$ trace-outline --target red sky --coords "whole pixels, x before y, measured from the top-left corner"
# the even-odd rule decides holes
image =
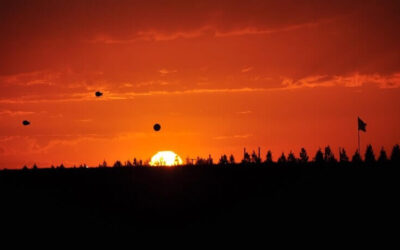
[[[134,157],[148,159],[159,150],[173,150],[183,158],[212,155],[216,161],[222,153],[233,153],[239,161],[244,146],[250,151],[260,146],[264,156],[267,149],[272,149],[275,160],[283,150],[286,154],[291,150],[297,154],[303,146],[313,155],[317,148],[330,145],[337,154],[338,147],[345,147],[351,155],[357,147],[357,115],[367,122],[367,133],[362,133],[361,144],[372,143],[377,151],[383,145],[387,150],[400,141],[400,5],[398,1],[196,1],[55,1],[1,1],[0,14],[0,168],[21,168],[24,164],[46,166],[53,164],[78,165],[82,163],[96,165],[104,160],[112,164],[117,159],[124,161]],[[151,129],[156,122],[161,124],[162,130],[156,133]],[[105,94],[102,98],[94,98],[94,92],[99,90]],[[31,121],[31,126],[21,126],[24,119]]]

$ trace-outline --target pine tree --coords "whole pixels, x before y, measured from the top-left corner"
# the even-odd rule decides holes
[[[375,156],[373,150],[372,145],[368,145],[365,153],[365,162],[371,164],[375,162],[376,160],[375,161]]]
[[[235,160],[233,155],[231,154],[229,158],[229,162],[232,166],[233,165],[235,164]]]
[[[122,163],[118,160],[114,163],[113,167],[115,168],[119,168],[122,167]]]
[[[358,164],[362,162],[361,156],[358,150],[357,150],[353,156],[352,159],[352,163]]]
[[[300,155],[300,162],[303,163],[307,163],[309,159],[309,158],[305,149],[306,148],[301,148]]]
[[[349,162],[349,159],[346,152],[344,148],[343,148],[339,150],[340,152],[340,161],[341,163],[345,163]]]
[[[208,163],[208,165],[213,165],[213,159],[209,153],[208,161],[207,159]]]
[[[228,164],[228,160],[226,155],[224,153],[224,156],[223,154],[219,160],[219,165],[227,165]]]
[[[286,163],[286,157],[284,153],[282,151],[282,153],[277,162],[279,163],[277,164],[281,164]]]
[[[388,162],[388,158],[386,152],[382,146],[380,153],[378,160],[378,161],[380,164],[384,164]]]
[[[319,163],[319,164],[324,162],[324,156],[321,150],[322,149],[318,149],[314,158],[314,162]]]
[[[272,154],[271,150],[268,150],[266,157],[266,161],[264,161],[268,164],[269,164],[273,163]]]
[[[400,163],[400,148],[398,144],[397,144],[393,147],[391,155],[391,161],[394,163]]]
[[[331,146],[327,146],[326,148],[325,146],[324,155],[324,161],[328,163],[332,163],[337,162],[337,161],[330,147]]]
[[[256,164],[260,163],[260,160],[258,156],[255,151],[253,151],[251,157],[251,161],[252,163],[256,163]]]
[[[288,163],[296,163],[297,160],[295,156],[291,150],[290,152],[287,159]]]
[[[242,163],[246,163],[244,164],[249,163],[250,163],[250,155],[246,152],[245,151],[242,161]]]

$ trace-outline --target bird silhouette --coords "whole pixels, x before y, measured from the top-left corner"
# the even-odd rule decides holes
[[[161,128],[160,124],[156,123],[157,124],[154,124],[153,128],[155,131],[159,131]]]

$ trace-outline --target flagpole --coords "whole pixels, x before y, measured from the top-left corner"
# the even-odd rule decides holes
[[[360,132],[359,131],[361,130],[358,129],[358,152],[361,156],[360,147]]]

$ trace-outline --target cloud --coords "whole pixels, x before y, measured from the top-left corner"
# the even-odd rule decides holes
[[[245,110],[247,111],[241,111],[237,112],[237,114],[244,115],[250,114],[253,112],[249,110]]]
[[[392,73],[400,68],[398,64],[400,37],[393,29],[400,22],[398,12],[400,4],[395,1],[383,1],[379,3],[371,0],[359,1],[265,1],[216,1],[207,0],[192,4],[181,1],[168,1],[168,9],[160,1],[122,1],[117,5],[111,1],[104,1],[95,5],[90,1],[70,1],[62,0],[49,2],[40,0],[27,3],[16,1],[6,1],[2,4],[0,30],[0,34],[19,34],[0,41],[0,75],[59,68],[65,66],[86,71],[92,69],[102,71],[133,70],[141,66],[145,68],[158,62],[169,62],[177,60],[180,64],[173,66],[181,69],[182,61],[189,64],[194,64],[205,55],[209,58],[217,58],[220,63],[235,64],[229,54],[240,55],[256,68],[264,69],[275,76],[281,75],[293,78],[329,74],[341,75],[357,71],[361,73]],[[52,84],[52,79],[38,78],[25,84]],[[202,54],[196,58],[187,50],[196,50],[201,47]],[[183,54],[168,53],[177,50],[178,45]],[[218,46],[225,51],[223,57],[219,52]],[[136,58],[135,62],[127,62],[128,59]],[[152,41],[166,41],[161,44]],[[42,13],[43,8],[48,15]]]
[[[341,86],[344,87],[361,87],[366,84],[371,84],[381,88],[400,88],[400,73],[396,73],[388,75],[374,74],[365,74],[355,73],[347,75],[317,75],[296,79],[285,77],[272,79],[267,77],[262,77],[253,84],[251,84],[247,87],[229,88],[194,88],[183,90],[177,90],[180,86],[178,85],[174,86],[168,82],[160,80],[154,81],[142,82],[135,85],[137,88],[157,85],[158,88],[162,86],[171,86],[171,89],[159,90],[147,90],[141,91],[132,87],[127,91],[122,91],[117,87],[112,87],[120,85],[102,81],[102,89],[109,89],[103,91],[104,95],[100,100],[93,97],[93,91],[95,88],[83,84],[78,92],[56,93],[47,93],[32,95],[24,95],[17,97],[0,98],[0,103],[7,104],[42,103],[76,102],[87,101],[101,101],[124,100],[133,99],[139,97],[165,96],[180,95],[209,94],[228,94],[257,92],[280,91],[292,90],[306,88],[329,87]],[[7,114],[12,115],[20,115],[25,114],[20,112],[14,113],[10,111],[3,111],[3,115]],[[263,84],[264,79],[268,79],[268,83],[276,81],[278,83],[273,85]]]
[[[88,123],[93,122],[93,119],[78,119],[75,121],[83,123]]]
[[[172,74],[170,73],[175,73],[178,71],[176,70],[172,70],[163,69],[159,70],[159,72],[161,75]]]
[[[247,68],[243,68],[241,71],[242,73],[246,73],[251,71],[252,70],[254,69],[251,67],[245,67]]]
[[[233,135],[221,136],[213,137],[213,139],[218,140],[236,139],[244,139],[248,138],[252,136],[251,134],[235,134],[237,135]]]
[[[362,74],[356,73],[351,75],[341,76],[329,76],[325,75],[321,76],[312,76],[296,80],[291,79],[287,78],[282,81],[282,86],[287,89],[311,88],[320,87],[331,87],[335,86],[354,87],[361,87],[365,84],[373,84],[381,88],[400,88],[400,73],[390,74],[392,75],[368,74]]]
[[[305,28],[310,28],[333,21],[332,19],[322,19],[322,20],[297,24],[274,28],[261,28],[256,26],[238,27],[233,27],[229,30],[219,28],[218,26],[209,24],[193,30],[175,31],[171,31],[167,32],[155,29],[144,31],[140,31],[129,35],[129,38],[122,39],[114,38],[108,35],[97,35],[93,38],[86,41],[92,43],[117,44],[127,44],[137,42],[142,40],[147,41],[170,41],[180,39],[191,39],[204,36],[211,36],[216,38],[220,38],[237,36],[260,35],[267,35],[280,32],[285,32]]]
[[[0,112],[0,116],[23,116],[35,114],[35,112],[31,111],[19,111],[7,110],[3,110],[1,111]]]
[[[7,84],[5,85],[16,84],[25,86],[40,85],[49,85],[49,86],[54,84],[53,81],[60,77],[60,73],[58,72],[53,72],[45,70],[41,71],[25,72],[11,75],[1,76],[0,77],[0,83]]]

